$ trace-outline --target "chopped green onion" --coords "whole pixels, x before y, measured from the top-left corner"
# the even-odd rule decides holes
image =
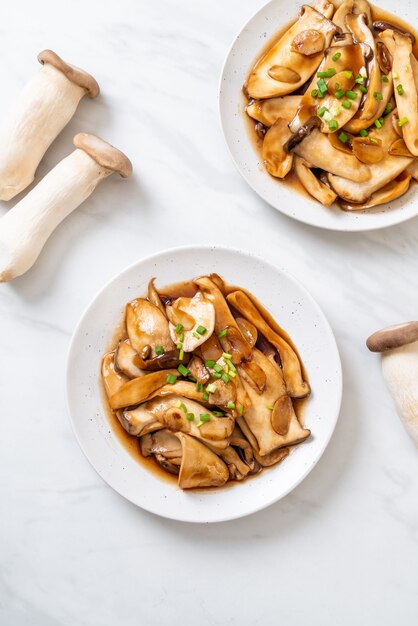
[[[359,85],[358,90],[364,94],[368,92],[367,88],[362,85]]]
[[[168,374],[166,378],[166,382],[169,384],[175,384],[177,380],[177,378],[176,376],[172,374]]]
[[[339,52],[335,53],[332,57],[332,60],[335,62],[339,60],[341,56],[341,52]]]
[[[348,139],[348,135],[344,132],[342,132],[338,135],[338,139],[343,143],[347,143]]]
[[[155,347],[155,351],[158,356],[162,356],[160,355],[164,354],[164,348],[162,346],[158,345]]]
[[[395,72],[397,71],[393,72],[393,78],[395,79],[399,78],[399,76],[397,72]]]
[[[318,90],[320,94],[324,95],[328,90],[327,86],[323,78],[322,78],[318,81],[317,82]]]
[[[376,138],[372,137],[369,138],[371,143],[376,144],[378,144],[378,140]]]
[[[186,416],[187,420],[192,421],[194,421],[195,417],[196,416],[192,413],[187,413]]]
[[[239,412],[240,416],[242,416],[244,412],[244,406],[242,403],[240,406]]]
[[[208,402],[209,400],[209,394],[205,391],[202,398],[204,402]]]
[[[183,342],[184,340],[184,334],[182,331],[180,334],[179,332],[178,338],[180,342]]]
[[[235,409],[235,403],[231,401],[229,403],[228,401],[227,408],[230,409]]]
[[[222,355],[224,359],[228,360],[232,359],[232,355],[228,353],[225,353],[225,351]]]
[[[388,76],[384,75],[382,77],[382,81],[386,83],[390,82],[389,81],[389,80]]]
[[[383,125],[379,119],[376,119],[374,123],[377,129],[381,129]]]
[[[215,366],[216,362],[212,360],[206,360],[205,362],[205,366],[208,368],[213,369]]]
[[[379,121],[382,125],[382,127],[385,122],[385,118],[383,117],[379,117]]]
[[[313,89],[311,92],[311,96],[313,97],[317,97],[318,95],[318,89]]]
[[[222,417],[224,416],[224,412],[220,411],[212,411],[213,415],[217,416],[218,417]]]
[[[207,385],[206,390],[209,393],[214,393],[216,390],[216,385],[212,383],[211,383]]]
[[[336,70],[333,68],[329,68],[328,70],[324,71],[318,71],[317,73],[317,77],[321,79],[328,78],[329,78],[335,75],[336,74]]]
[[[335,120],[330,120],[328,123],[329,130],[333,131],[338,129],[339,126],[337,121]]]
[[[215,379],[220,379],[222,377],[221,373],[215,372],[213,372],[212,375]]]
[[[177,404],[176,402],[176,408],[181,408],[182,404],[181,400],[178,400]]]
[[[184,358],[184,351],[182,347],[179,352],[179,359],[181,362]]]
[[[187,414],[187,410],[186,405],[182,402],[180,402],[180,406],[179,409],[180,407],[183,411],[183,412]]]
[[[324,115],[326,111],[328,111],[327,107],[324,106],[322,107],[317,111],[317,115],[320,117],[324,117],[322,116]]]
[[[180,364],[177,369],[179,372],[181,374],[186,377],[189,375],[190,371],[182,364]]]
[[[388,114],[392,111],[393,107],[391,103],[388,103],[386,107],[385,106],[384,114]]]
[[[409,120],[407,117],[404,117],[399,120],[398,121],[397,123],[399,127],[401,127],[406,124]]]
[[[325,97],[325,93],[327,92],[318,92],[317,98],[320,99],[324,98]]]
[[[355,83],[358,84],[362,84],[360,85],[364,84],[364,77],[360,75],[357,78],[356,76]]]
[[[175,331],[177,334],[181,332],[183,329],[184,328],[182,324],[179,323],[175,328]]]
[[[182,342],[177,343],[177,346],[176,346],[178,350],[181,350],[183,345]]]
[[[342,102],[342,106],[347,109],[350,109],[352,105],[352,102],[349,100],[343,100]]]
[[[229,370],[232,372],[236,372],[236,368],[231,361],[227,364],[229,365]]]
[[[203,392],[203,390],[204,388],[202,383],[198,382],[197,381],[196,387],[196,391],[199,392]]]
[[[222,380],[226,383],[227,383],[231,380],[230,379],[229,375],[224,373],[221,377],[222,377]]]
[[[202,337],[195,331],[193,331],[192,334],[196,339],[200,339]]]
[[[340,89],[340,84],[339,82],[335,82],[333,86],[334,88],[334,90],[336,90]]]
[[[204,423],[210,421],[211,418],[209,414],[203,413],[199,415],[200,421]]]
[[[398,85],[397,86],[397,91],[399,95],[404,95],[404,90],[402,85],[400,84]]]
[[[215,363],[214,368],[215,371],[218,372],[218,373],[223,371],[223,369],[221,365],[217,363]]]
[[[347,79],[352,78],[353,74],[353,72],[351,71],[344,71],[344,77]]]
[[[207,331],[208,330],[204,327],[200,325],[196,328],[196,332],[200,335],[204,335]]]
[[[218,338],[222,338],[226,336],[228,331],[228,329],[226,328],[224,329],[220,332],[218,334]]]
[[[196,380],[193,376],[189,375],[188,378],[188,380],[194,383],[198,382]]]
[[[337,99],[341,99],[344,95],[344,91],[343,89],[339,89],[335,92],[335,96]]]
[[[369,133],[368,132],[366,129],[362,129],[361,131],[360,129],[359,135],[363,137],[367,137]]]
[[[235,378],[236,376],[236,372],[232,371],[231,370],[228,374],[231,378]]]
[[[351,90],[347,90],[345,94],[347,98],[351,99],[349,100],[353,100],[357,99],[357,93]]]
[[[267,408],[269,410],[273,410],[274,407],[271,405],[266,405],[265,408]]]
[[[375,99],[380,101],[383,100],[383,96],[381,92],[373,92],[375,93],[373,95]]]

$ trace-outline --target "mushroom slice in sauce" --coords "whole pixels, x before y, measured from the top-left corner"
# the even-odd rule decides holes
[[[292,43],[299,34],[308,30],[314,30],[322,34],[324,38],[324,47],[328,46],[337,27],[322,14],[311,7],[304,5],[301,9],[298,20],[286,32],[280,39],[262,58],[256,65],[248,78],[245,88],[249,96],[257,99],[286,95],[302,86],[310,77],[320,64],[322,57],[322,52],[307,56],[295,52],[292,47]],[[271,68],[281,68],[290,69],[300,77],[295,83],[282,82],[271,77]]]
[[[268,127],[272,126],[277,119],[280,118],[285,119],[288,123],[292,120],[301,101],[302,96],[298,95],[286,95],[288,96],[279,97],[263,100],[257,100],[248,105],[246,109],[247,114],[254,119],[260,122],[265,126]]]
[[[154,415],[144,409],[144,405],[141,405],[133,409],[127,409],[117,412],[118,418],[123,427],[130,435],[137,436],[142,436],[148,433],[162,429],[164,427],[162,423],[157,420]]]
[[[168,472],[178,475],[182,459],[182,446],[179,440],[174,434],[167,430],[163,429],[155,432],[147,434],[141,438],[141,451],[144,457],[148,457],[154,455],[155,460]]]
[[[295,444],[306,439],[310,434],[310,430],[302,428],[293,410],[289,416],[288,406],[286,406],[286,417],[288,421],[286,435],[281,435],[274,429],[272,421],[272,413],[276,402],[287,396],[287,392],[281,369],[261,352],[255,349],[253,358],[266,374],[266,387],[262,394],[257,393],[253,388],[244,381],[242,381],[250,398],[252,405],[244,415],[244,420],[257,442],[257,451],[262,456],[270,453],[277,448]],[[275,424],[280,420],[276,415]]]
[[[330,172],[336,175],[344,176],[348,179],[360,183],[369,180],[371,176],[369,166],[362,163],[353,155],[347,154],[333,147],[326,135],[315,129],[309,136],[296,146],[294,152],[314,167]]]
[[[408,191],[411,179],[411,175],[406,172],[403,172],[396,178],[371,195],[370,198],[363,203],[357,204],[350,204],[349,202],[341,201],[340,204],[341,208],[347,211],[356,211],[368,209],[393,201],[400,197]]]
[[[141,377],[147,373],[141,368],[142,360],[127,339],[119,343],[115,353],[115,367],[117,371],[122,373],[130,379]]]
[[[369,137],[375,138],[381,141],[383,147],[386,152],[386,156],[378,163],[368,165],[371,175],[369,180],[365,182],[354,182],[343,177],[329,174],[328,179],[333,189],[342,199],[352,203],[365,203],[371,195],[386,185],[394,179],[409,166],[412,160],[406,157],[392,156],[387,152],[389,148],[398,137],[392,123],[392,119],[396,114],[396,109],[386,117],[382,128],[378,130],[373,130],[369,132]]]
[[[295,171],[300,182],[309,194],[325,206],[331,206],[337,197],[337,194],[326,185],[319,180],[311,171],[312,166],[303,159],[295,155],[294,163],[295,165]]]
[[[165,384],[168,375],[179,375],[178,371],[174,369],[169,369],[158,372],[149,373],[145,376],[139,377],[128,381],[115,392],[109,399],[109,403],[112,409],[118,409],[133,406],[142,402],[148,398],[154,392]]]
[[[176,436],[179,440],[182,446],[182,458],[179,475],[179,487],[185,489],[203,487],[212,487],[221,486],[227,482],[229,475],[227,465],[211,450],[206,446],[195,439],[195,438],[181,432],[177,432]]]
[[[390,146],[388,151],[390,155],[395,156],[403,156],[411,158],[418,158],[413,155],[409,151],[403,138],[398,138]]]
[[[236,321],[240,330],[252,348],[257,342],[258,336],[258,332],[255,326],[250,322],[244,318],[240,317],[236,317]]]
[[[370,4],[365,0],[344,0],[341,5],[337,9],[333,17],[333,22],[340,28],[344,31],[346,30],[346,18],[349,14],[353,14],[357,15],[361,13],[365,14],[366,18],[366,22],[370,28],[372,24],[372,20],[371,9]]]
[[[288,392],[291,397],[300,398],[307,396],[310,391],[308,383],[303,380],[301,365],[299,358],[293,349],[286,340],[273,330],[265,320],[247,295],[242,291],[236,291],[228,295],[227,299],[238,312],[252,323],[278,351],[280,356],[287,388]]]
[[[198,355],[194,355],[191,360],[188,364],[188,368],[192,377],[195,378],[198,383],[204,384],[208,382],[210,378],[210,374],[203,361]]]
[[[288,126],[288,122],[282,118],[278,118],[274,124],[269,129],[265,135],[262,148],[262,157],[267,170],[272,176],[279,178],[284,178],[289,172],[292,166],[293,159],[293,155],[288,153],[284,147],[286,143],[290,138],[292,134]]]
[[[101,374],[107,397],[109,398],[120,390],[129,379],[124,373],[116,371],[115,366],[115,352],[110,352],[105,354],[102,360]]]
[[[142,358],[146,359],[158,356],[156,352],[156,347],[161,346],[165,353],[175,349],[175,345],[171,339],[168,325],[168,321],[159,308],[145,299],[139,298],[129,303],[126,308],[126,324],[127,332],[131,345]]]
[[[162,312],[165,317],[166,314],[164,305],[162,302],[158,292],[155,286],[155,278],[153,278],[149,281],[148,288],[148,300],[153,304]]]
[[[323,52],[325,45],[325,38],[322,32],[312,29],[304,30],[296,36],[291,43],[291,46],[294,51],[305,56],[311,56]]]
[[[181,332],[185,335],[182,344],[184,352],[191,352],[206,341],[212,335],[215,325],[215,310],[213,304],[204,295],[200,290],[192,298],[180,297],[172,305],[172,310],[181,310],[193,320],[193,325],[188,329],[185,324]],[[178,342],[179,335],[176,331],[176,325],[170,320],[169,328],[171,337],[174,342]]]
[[[408,167],[406,170],[407,173],[411,175],[414,180],[418,181],[418,161],[413,161]]]

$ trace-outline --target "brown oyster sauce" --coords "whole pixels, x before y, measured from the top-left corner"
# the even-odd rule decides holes
[[[112,430],[123,447],[138,464],[159,479],[177,486],[178,476],[171,474],[162,468],[154,458],[154,456],[144,457],[140,450],[140,439],[134,435],[130,435],[122,426],[115,412],[110,408],[102,380],[100,375],[100,385],[104,407]],[[160,295],[165,298],[175,299],[182,296],[193,297],[198,290],[193,281],[184,281],[159,289]],[[118,325],[106,351],[110,352],[115,350],[120,341],[127,339],[124,313]],[[300,423],[304,426],[304,409],[309,397],[301,399],[292,399],[294,409]],[[256,304],[268,323],[274,323],[274,319],[264,306],[248,292],[246,292]],[[216,487],[216,490],[228,488],[241,482],[241,481],[228,480],[226,484],[221,487]],[[243,288],[225,284],[226,293],[230,293],[238,289],[245,292]],[[299,356],[298,351],[287,333],[281,333],[285,338]],[[303,379],[309,383],[308,375],[301,360]],[[187,491],[212,491],[214,488],[199,488]],[[244,483],[258,476],[258,473],[246,477]],[[272,470],[275,466],[262,468],[262,473]]]
[[[388,21],[392,24],[408,31],[415,36],[415,43],[413,47],[413,53],[418,59],[418,31],[405,21],[391,13],[380,8],[369,2],[371,8],[373,21],[380,20]],[[262,154],[262,150],[263,140],[260,138],[255,130],[256,121],[246,114],[245,109],[248,103],[248,99],[243,91],[242,96],[242,109],[248,134],[255,149],[260,158],[260,167],[264,168]],[[256,55],[248,73],[246,80],[254,67],[297,20],[297,17],[279,28],[266,42],[260,51]],[[277,184],[283,184],[300,194],[311,200],[313,199],[300,182],[293,168],[284,179],[277,179]],[[370,210],[381,210],[386,205],[380,205]],[[336,9],[340,6],[341,2],[333,2]],[[411,186],[417,182],[412,178]],[[338,197],[335,204],[339,204],[339,199]],[[266,175],[270,176],[269,172],[265,171]],[[309,78],[308,83],[312,80]]]

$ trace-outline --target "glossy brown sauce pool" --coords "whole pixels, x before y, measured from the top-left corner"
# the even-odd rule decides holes
[[[121,424],[115,411],[110,408],[101,375],[100,384],[104,408],[112,430],[120,443],[130,456],[149,472],[160,479],[177,486],[178,476],[169,473],[160,466],[153,456],[147,457],[143,456],[140,449],[140,439],[128,433]],[[198,290],[198,286],[192,280],[177,283],[158,289],[161,300],[172,301],[179,297],[193,297]],[[239,289],[247,294],[257,307],[266,321],[272,325],[274,329],[280,328],[280,333],[289,343],[299,356],[296,347],[289,336],[277,323],[273,317],[268,311],[251,293],[242,288],[225,284],[225,295]],[[125,311],[105,352],[111,352],[115,350],[119,342],[127,339],[125,316]],[[300,423],[304,426],[304,412],[309,397],[292,401],[296,414]],[[241,482],[229,480],[224,486],[215,489],[228,488]],[[301,360],[304,381],[309,382],[305,368]],[[248,481],[259,474],[253,474],[244,479]],[[269,468],[263,468],[263,474],[276,466]],[[212,490],[211,488],[200,488],[199,491]],[[143,295],[135,297],[147,297]]]
[[[413,53],[418,59],[418,30],[413,27],[404,20],[393,14],[380,8],[369,2],[371,9],[373,21],[382,20],[389,22],[413,34],[415,38],[415,43],[413,46]],[[260,160],[260,169],[264,170],[262,151],[263,141],[258,135],[255,129],[256,121],[246,114],[245,110],[249,101],[243,90],[242,95],[242,109],[248,134]],[[279,27],[277,31],[269,38],[255,56],[247,76],[247,78],[256,65],[298,19],[296,18]],[[284,179],[277,179],[278,184],[284,184],[312,201],[312,197],[301,184],[293,168]],[[341,2],[333,2],[336,9],[340,6]],[[382,209],[382,206],[375,207],[378,211]],[[411,185],[417,182],[413,179],[411,179]],[[302,90],[298,90],[293,93],[300,93]],[[312,81],[310,77],[308,84]],[[270,176],[267,171],[266,175]]]

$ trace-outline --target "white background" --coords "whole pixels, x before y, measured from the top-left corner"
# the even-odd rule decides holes
[[[36,54],[47,46],[95,75],[103,91],[98,101],[83,100],[74,119],[46,155],[38,171],[38,179],[71,150],[71,138],[79,131],[96,132],[126,152],[134,162],[135,176],[125,182],[113,176],[53,234],[34,268],[12,284],[0,286],[0,626],[231,625],[409,625],[418,621],[418,454],[399,422],[381,378],[379,358],[365,350],[365,338],[380,326],[417,318],[418,219],[382,232],[355,234],[324,232],[289,220],[266,205],[248,189],[232,165],[218,125],[217,88],[222,62],[234,35],[263,1],[257,0],[168,1],[160,0],[79,1],[25,0],[0,8],[1,116],[37,67]],[[286,268],[305,284],[324,310],[336,334],[343,362],[345,385],[342,413],[330,446],[311,475],[287,498],[262,512],[242,520],[210,526],[189,525],[160,519],[128,504],[101,481],[84,458],[72,434],[65,406],[65,361],[71,334],[87,303],[109,278],[136,259],[174,245],[215,243],[248,249]]]

